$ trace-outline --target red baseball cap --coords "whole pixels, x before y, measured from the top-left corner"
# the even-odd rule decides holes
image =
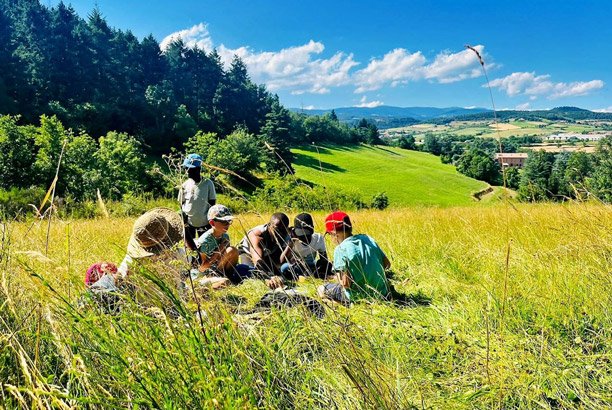
[[[349,216],[345,212],[337,211],[327,216],[325,220],[325,224],[326,232],[329,233],[334,231],[343,229],[343,225],[344,226],[351,228],[351,222]]]

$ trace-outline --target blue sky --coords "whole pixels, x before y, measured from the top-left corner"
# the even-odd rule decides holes
[[[97,4],[111,26],[132,30],[140,39],[151,32],[164,45],[171,37],[180,35],[188,43],[209,50],[216,47],[226,61],[236,53],[243,58],[254,81],[267,84],[268,88],[279,95],[285,106],[322,108],[377,105],[491,107],[484,77],[474,54],[463,47],[465,43],[477,47],[484,57],[497,108],[539,109],[567,105],[612,112],[612,25],[609,17],[612,13],[612,1],[426,1],[266,1],[260,0],[204,1],[184,0],[180,2],[123,0],[75,0],[69,3],[84,17]]]

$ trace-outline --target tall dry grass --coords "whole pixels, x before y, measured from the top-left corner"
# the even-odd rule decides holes
[[[150,291],[147,310],[128,299],[120,315],[110,316],[93,309],[75,307],[83,288],[83,274],[90,264],[104,260],[120,262],[133,219],[85,220],[52,224],[48,260],[43,257],[47,225],[37,222],[7,224],[3,230],[0,305],[0,403],[6,408],[309,408],[367,409],[428,408],[498,408],[499,388],[503,385],[502,408],[605,408],[612,402],[610,265],[612,261],[611,213],[608,207],[585,204],[541,204],[502,208],[417,208],[389,211],[361,211],[352,214],[355,230],[373,236],[392,260],[395,286],[405,293],[433,300],[430,306],[399,307],[383,302],[360,302],[350,308],[334,307],[322,321],[312,317],[303,309],[254,313],[251,308],[267,288],[255,280],[220,293],[197,292],[204,314],[198,317],[193,297],[178,298],[180,293],[167,277],[169,267],[151,266],[140,270],[135,280]],[[233,243],[249,228],[266,220],[267,215],[246,214],[230,229]],[[500,336],[508,235],[512,239],[502,340]],[[300,284],[298,288],[314,296],[318,280]],[[324,214],[315,214],[318,230],[322,231]],[[162,312],[179,312],[176,320]]]

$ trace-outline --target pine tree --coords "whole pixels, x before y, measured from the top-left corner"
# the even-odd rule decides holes
[[[261,129],[261,138],[266,143],[269,150],[266,163],[267,167],[274,170],[278,170],[282,172],[287,172],[292,170],[289,164],[292,162],[293,156],[290,150],[289,143],[292,139],[291,133],[292,119],[289,111],[282,106],[279,101],[277,95],[272,98],[272,110],[265,116],[266,120],[265,124]],[[283,161],[279,161],[279,156]]]

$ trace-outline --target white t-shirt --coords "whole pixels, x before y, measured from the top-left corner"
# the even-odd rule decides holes
[[[311,265],[315,263],[317,253],[326,253],[326,248],[323,236],[318,233],[314,233],[309,244],[305,245],[300,241],[295,241],[292,251],[290,253],[292,259],[296,259],[298,258]]]
[[[207,217],[207,213],[210,207],[209,200],[216,200],[216,194],[213,182],[209,179],[205,178],[196,184],[194,180],[190,178],[182,184],[182,188],[179,193],[178,199],[181,204],[181,208],[188,218],[188,222],[191,226],[198,227],[205,226],[208,222]]]
[[[117,270],[118,273],[120,274],[125,278],[128,274],[131,264],[132,266],[133,259],[131,256],[126,254],[126,255]]]
[[[89,287],[94,290],[99,289],[109,291],[113,291],[113,292],[118,290],[115,283],[115,278],[113,274],[106,274]]]

